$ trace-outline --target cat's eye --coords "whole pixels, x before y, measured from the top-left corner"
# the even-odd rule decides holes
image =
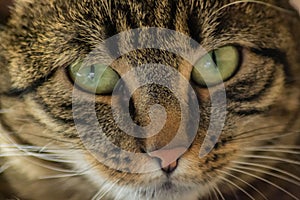
[[[100,64],[96,64],[87,66],[83,66],[81,62],[77,62],[69,67],[68,71],[69,71],[70,76],[77,86],[89,92],[98,94],[99,95],[103,95],[112,93],[116,85],[120,78],[118,74],[112,68],[105,65]]]
[[[201,86],[208,86],[208,87],[216,85],[224,81],[226,81],[234,75],[238,68],[239,62],[239,53],[237,48],[233,46],[227,46],[214,50],[203,56],[196,64],[192,72],[192,80]]]

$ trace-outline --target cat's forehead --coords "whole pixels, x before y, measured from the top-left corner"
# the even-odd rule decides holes
[[[286,1],[257,1],[253,2],[232,0],[175,0],[149,1],[97,0],[82,1],[78,0],[52,0],[48,1],[30,0],[17,0],[13,15],[3,41],[4,48],[8,48],[14,58],[12,62],[12,69],[15,77],[19,77],[18,83],[25,86],[31,83],[23,72],[27,70],[29,78],[34,75],[34,79],[39,79],[59,67],[63,67],[88,54],[100,43],[116,34],[138,28],[149,27],[165,28],[179,32],[195,40],[204,48],[209,51],[222,46],[233,44],[251,48],[255,47],[262,48],[281,48],[288,43],[286,35],[288,31],[285,23],[295,16],[291,9]],[[14,41],[15,45],[6,45],[4,41]],[[171,56],[161,58],[170,60]],[[157,58],[163,54],[154,54]],[[127,37],[129,41],[135,41]]]

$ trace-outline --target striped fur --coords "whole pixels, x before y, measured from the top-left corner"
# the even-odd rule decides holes
[[[299,52],[300,18],[286,0],[163,0],[159,1],[115,0],[15,0],[11,18],[0,33],[0,163],[0,170],[4,184],[0,183],[0,198],[41,199],[151,199],[155,200],[184,199],[277,199],[300,199],[299,144],[300,59]],[[90,53],[99,43],[112,36],[121,32],[142,27],[155,27],[166,28],[180,32],[194,39],[208,51],[227,45],[236,45],[240,50],[242,60],[238,73],[225,83],[227,102],[227,119],[220,138],[212,152],[204,158],[199,158],[199,151],[208,127],[210,116],[211,103],[207,88],[200,87],[191,81],[198,98],[201,118],[197,135],[190,148],[180,159],[178,167],[170,179],[160,171],[142,174],[127,173],[109,168],[97,161],[85,147],[77,132],[72,111],[72,97],[74,86],[66,72],[68,66]],[[95,96],[95,108],[98,121],[109,139],[124,150],[140,153],[144,150],[157,149],[169,142],[178,123],[180,112],[176,99],[170,92],[155,86],[150,86],[141,91],[133,99],[132,118],[142,126],[147,126],[147,116],[143,113],[149,109],[146,105],[158,102],[165,107],[169,118],[165,129],[155,137],[142,140],[127,135],[116,125],[111,110],[111,96]],[[127,63],[130,67],[138,64],[158,63],[170,66],[189,77],[191,65],[186,63],[182,57],[163,51],[151,49],[143,49],[131,52],[114,63],[113,68],[122,75]],[[126,166],[125,163],[136,164],[121,156],[116,149],[110,149],[95,140],[93,144],[98,148],[102,158],[108,161],[111,165]],[[86,112],[87,106],[93,106],[89,100],[82,102],[80,118],[85,118],[81,125],[90,133],[90,140],[96,131],[90,119],[90,113]],[[134,41],[120,40],[117,47],[129,45]],[[93,96],[81,90],[74,87],[83,96]],[[154,74],[164,80],[164,72],[158,72]],[[141,37],[139,42],[147,44],[147,38]],[[218,95],[218,87],[216,87],[211,95]],[[102,53],[96,51],[94,60]]]

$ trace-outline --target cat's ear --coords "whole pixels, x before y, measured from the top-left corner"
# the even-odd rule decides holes
[[[10,9],[13,4],[14,0],[0,0],[0,24],[4,25],[5,23],[6,25],[7,20],[8,20],[11,13],[10,14]]]

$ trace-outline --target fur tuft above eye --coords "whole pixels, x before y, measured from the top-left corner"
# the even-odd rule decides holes
[[[237,48],[233,46],[226,46],[212,51],[200,58],[196,64],[192,72],[192,78],[198,85],[203,86],[208,86],[208,87],[216,85],[222,82],[222,81],[226,81],[234,75],[237,70],[239,66],[238,67],[240,60],[240,56]]]
[[[100,95],[103,95],[112,93],[116,85],[120,78],[120,77],[111,67],[100,64],[87,65],[86,67],[83,63],[84,62],[76,62],[75,64],[71,65],[68,69],[70,76],[76,85],[80,87],[82,89],[88,92],[93,93]]]

